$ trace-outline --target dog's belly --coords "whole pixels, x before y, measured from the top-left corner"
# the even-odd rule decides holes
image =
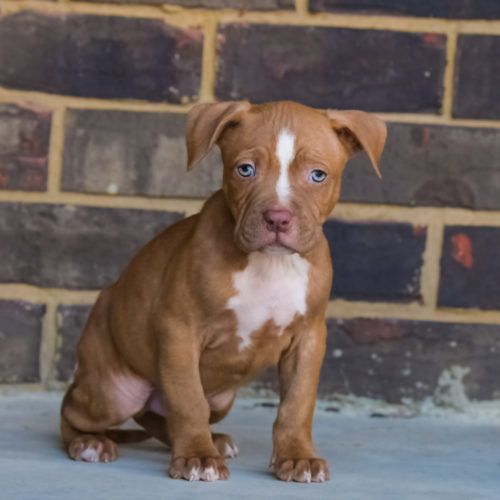
[[[142,410],[153,390],[153,386],[143,378],[127,373],[116,373],[111,376],[109,382],[106,382],[106,389],[107,395],[113,399],[113,407],[119,416],[118,419],[126,418],[137,413]]]

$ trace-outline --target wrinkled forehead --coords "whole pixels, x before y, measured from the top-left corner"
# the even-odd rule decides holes
[[[254,106],[230,132],[223,143],[224,147],[236,154],[240,151],[264,148],[275,155],[285,155],[292,156],[291,160],[297,156],[306,157],[310,156],[312,161],[316,157],[325,161],[336,160],[341,152],[341,146],[335,135],[327,118],[320,112],[311,108],[299,107],[279,103],[274,105]]]

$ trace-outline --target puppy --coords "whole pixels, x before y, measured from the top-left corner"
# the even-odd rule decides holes
[[[325,314],[333,275],[328,244],[321,227],[338,201],[344,164],[352,154],[363,148],[376,171],[386,138],[386,127],[378,117],[359,111],[321,111],[287,101],[258,105],[245,102],[225,102],[197,105],[188,113],[187,128],[188,169],[192,168],[217,144],[221,151],[224,171],[222,188],[209,198],[199,213],[174,224],[149,242],[133,259],[116,283],[100,292],[78,344],[78,368],[63,401],[61,412],[62,437],[70,458],[91,462],[117,459],[116,441],[154,436],[170,445],[172,453],[169,471],[170,477],[208,481],[228,478],[227,457],[235,456],[238,450],[230,436],[211,433],[210,424],[219,421],[229,412],[238,389],[268,366],[279,365],[280,404],[273,430],[272,472],[282,481],[322,482],[329,478],[327,461],[317,456],[312,440],[312,422],[318,380],[325,349]],[[147,434],[110,429],[132,417],[143,426]]]

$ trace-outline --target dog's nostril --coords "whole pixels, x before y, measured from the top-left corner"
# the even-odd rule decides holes
[[[282,232],[288,229],[291,221],[292,215],[290,211],[283,209],[276,209],[272,210],[268,210],[264,212],[263,216],[266,223],[267,227],[270,231],[275,231]]]

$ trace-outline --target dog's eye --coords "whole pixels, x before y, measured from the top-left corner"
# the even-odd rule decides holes
[[[322,182],[326,179],[327,175],[327,173],[321,170],[317,169],[314,169],[310,174],[310,178],[313,182],[317,183],[321,183]]]
[[[237,168],[238,174],[242,177],[246,178],[255,176],[255,168],[252,164],[244,163],[246,164],[239,165]]]

